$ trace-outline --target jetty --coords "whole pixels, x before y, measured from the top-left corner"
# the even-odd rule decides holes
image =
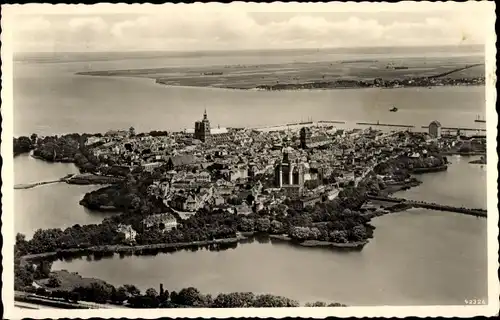
[[[343,124],[347,123],[345,121],[335,120],[321,120],[316,123],[321,124]]]
[[[435,210],[442,211],[446,211],[460,213],[474,216],[487,218],[487,211],[483,209],[473,209],[440,204],[421,201],[410,200],[403,198],[389,197],[381,196],[369,195],[366,197],[370,200],[376,200],[390,202],[397,204],[406,204],[412,207],[422,208]]]
[[[356,125],[361,125],[378,126],[393,127],[408,128],[412,128],[416,127],[414,125],[400,124],[391,124],[375,122],[357,122]]]

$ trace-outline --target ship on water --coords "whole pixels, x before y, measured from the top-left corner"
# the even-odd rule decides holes
[[[486,123],[486,120],[485,119],[481,119],[479,115],[478,114],[475,120],[476,123]]]
[[[393,108],[392,108],[388,111],[393,112],[397,112],[398,111],[398,107],[397,109],[394,105]]]

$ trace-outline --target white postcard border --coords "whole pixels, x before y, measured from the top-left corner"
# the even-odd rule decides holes
[[[323,318],[328,316],[345,317],[399,317],[414,316],[469,317],[479,315],[498,315],[499,306],[498,267],[498,227],[497,170],[498,156],[496,152],[496,142],[498,118],[496,111],[496,59],[496,35],[493,28],[496,17],[492,15],[491,34],[486,45],[486,93],[488,178],[487,182],[488,212],[487,242],[488,248],[488,305],[468,306],[444,306],[394,307],[390,306],[330,308],[256,308],[232,309],[143,309],[139,312],[133,309],[66,310],[62,309],[47,309],[31,310],[14,308],[13,291],[13,249],[14,242],[13,177],[13,149],[12,140],[13,134],[12,41],[9,27],[15,22],[13,14],[70,13],[107,13],[148,12],[158,9],[158,5],[144,4],[127,5],[123,4],[69,5],[26,4],[28,5],[2,5],[2,32],[1,36],[2,46],[1,50],[2,64],[2,138],[1,153],[3,161],[2,172],[2,231],[3,241],[2,254],[3,258],[2,297],[6,318],[14,319],[27,317],[36,319],[47,318],[81,318],[100,317],[104,318],[119,317],[133,318],[184,317],[190,318],[199,317],[207,318],[246,317],[267,317],[282,318],[287,316],[317,318]],[[405,1],[396,4],[386,3],[333,3],[322,3],[306,6],[301,3],[282,3],[262,4],[237,2],[230,5],[213,3],[204,5],[202,10],[233,10],[241,8],[254,11],[286,11],[290,12],[301,11],[392,11],[399,10],[403,7],[407,10],[418,10],[424,6],[431,5],[436,8],[454,5],[451,1],[438,3]],[[489,6],[494,13],[495,3],[485,2],[471,4],[467,2],[459,5],[480,5]],[[164,7],[170,6],[178,4],[168,4]]]

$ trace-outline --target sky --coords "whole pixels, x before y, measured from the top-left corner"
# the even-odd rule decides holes
[[[15,52],[146,51],[150,50],[175,51],[303,48],[363,47],[380,46],[428,46],[441,45],[484,44],[489,36],[488,32],[494,29],[494,5],[484,3],[450,3],[403,3],[386,4],[382,3],[364,4],[244,4],[201,4],[150,6],[129,6],[119,5],[76,7],[69,6],[7,7],[3,14],[7,16]]]

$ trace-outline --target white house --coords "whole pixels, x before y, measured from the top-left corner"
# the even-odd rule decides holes
[[[135,240],[137,233],[131,226],[132,225],[124,225],[120,224],[117,229],[117,232],[120,232],[124,234],[126,240],[135,241]]]

